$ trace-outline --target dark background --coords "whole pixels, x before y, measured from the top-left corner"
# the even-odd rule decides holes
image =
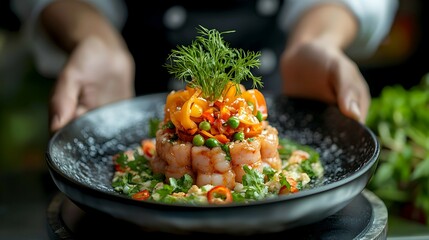
[[[401,84],[407,89],[419,83],[423,75],[429,72],[428,56],[429,52],[429,17],[428,13],[429,7],[429,2],[422,0],[400,0],[400,7],[389,35],[372,58],[366,61],[360,62],[360,67],[371,89],[372,94],[375,98],[379,94],[383,87],[387,85]]]
[[[21,23],[10,9],[9,1],[0,1],[0,238],[13,239],[45,239],[45,210],[55,188],[52,183],[45,164],[45,150],[49,140],[47,110],[48,102],[53,80],[42,77],[36,70],[30,53],[25,42],[20,37]],[[429,22],[428,12],[429,8],[429,1],[421,0],[402,0],[393,26],[389,34],[376,53],[371,59],[357,62],[370,87],[373,97],[377,97],[384,86],[398,84],[408,88],[418,84],[423,76],[429,72],[428,58],[429,54],[428,44]]]

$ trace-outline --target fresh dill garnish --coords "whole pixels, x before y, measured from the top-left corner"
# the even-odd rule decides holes
[[[178,79],[186,82],[192,88],[197,88],[201,89],[203,97],[209,100],[213,101],[217,100],[221,97],[226,86],[231,81],[235,86],[239,94],[240,92],[239,84],[244,80],[253,80],[252,88],[262,87],[261,77],[254,76],[251,69],[260,67],[260,52],[246,51],[240,49],[230,48],[228,43],[223,40],[223,34],[236,32],[234,30],[222,32],[220,32],[215,29],[209,29],[199,26],[196,31],[200,34],[189,46],[177,46],[177,49],[173,49],[168,57],[165,66],[170,74],[174,76]]]

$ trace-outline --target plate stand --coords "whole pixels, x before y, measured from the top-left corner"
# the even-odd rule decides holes
[[[387,238],[387,221],[388,215],[386,207],[382,201],[369,190],[364,189],[361,194],[354,198],[345,208],[334,214],[319,222],[281,232],[247,236],[226,236],[220,233],[213,236],[215,237],[241,239],[267,237],[271,239],[303,239],[310,240],[315,239],[343,240],[348,239],[383,240]],[[193,239],[201,239],[209,234],[200,233],[179,235],[175,235],[168,233],[144,230],[135,225],[104,215],[102,216],[84,212],[62,193],[59,193],[54,196],[47,209],[47,230],[51,239],[65,240],[92,239],[112,239],[112,237],[119,237],[122,239],[129,237],[139,237],[139,239],[152,239],[161,237],[185,237]]]

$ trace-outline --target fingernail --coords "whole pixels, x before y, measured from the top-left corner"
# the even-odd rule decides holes
[[[357,103],[355,100],[351,100],[349,107],[349,108],[351,112],[355,117],[355,119],[361,121],[361,112]]]

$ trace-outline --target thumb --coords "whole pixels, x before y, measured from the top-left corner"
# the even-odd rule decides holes
[[[50,128],[51,134],[57,131],[66,125],[70,121],[75,118],[79,99],[79,87],[73,84],[72,81],[63,78],[58,80],[51,98],[50,103],[49,114]]]
[[[370,100],[369,93],[365,90],[365,86],[360,87],[355,85],[350,86],[342,88],[338,94],[337,98],[337,102],[340,110],[343,114],[363,124],[365,124],[366,117],[369,105]]]
[[[338,71],[336,73],[336,77],[333,85],[336,93],[337,93],[337,103],[340,110],[344,115],[353,119],[365,125],[366,117],[367,113],[371,99],[368,85],[366,81],[360,72],[357,66],[349,61],[346,61],[338,67]]]

